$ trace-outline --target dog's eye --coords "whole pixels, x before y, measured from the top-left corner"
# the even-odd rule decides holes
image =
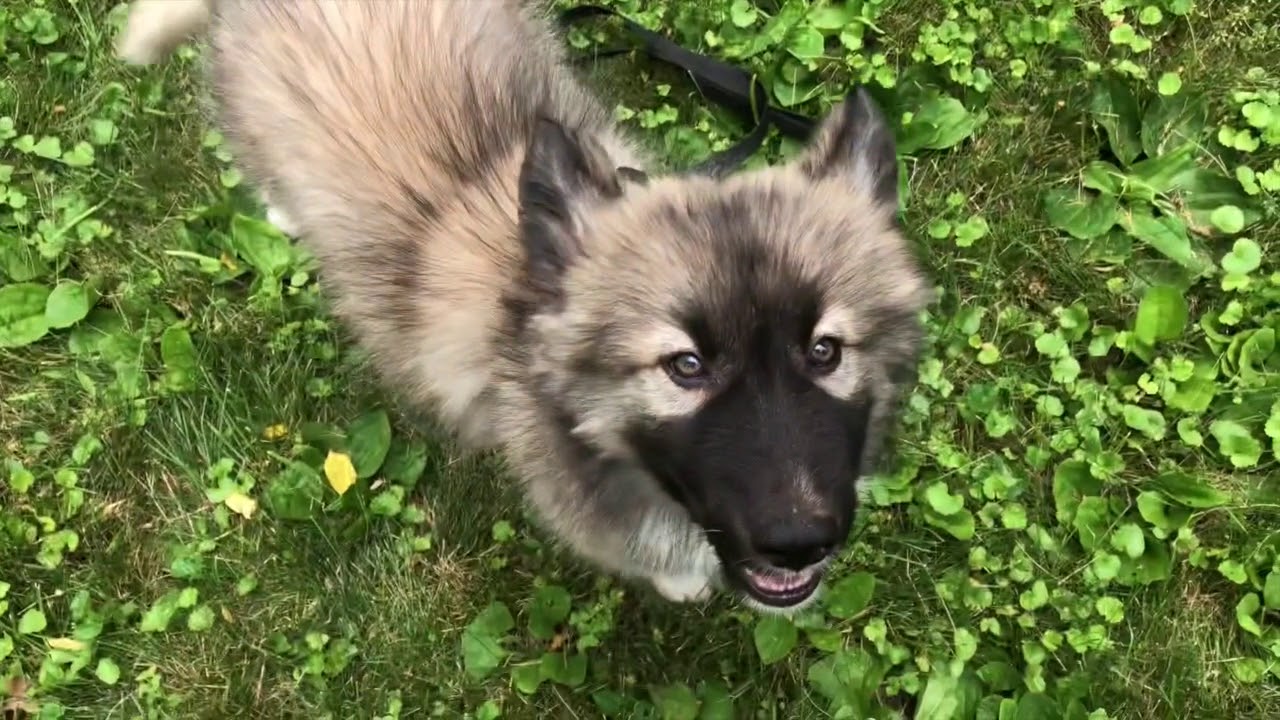
[[[690,387],[698,385],[706,378],[707,374],[705,363],[697,354],[687,352],[675,354],[666,360],[665,365],[667,372],[675,383],[684,387]]]
[[[810,347],[807,358],[810,368],[817,372],[826,373],[833,371],[839,365],[841,358],[841,344],[832,337],[823,337],[818,340]]]

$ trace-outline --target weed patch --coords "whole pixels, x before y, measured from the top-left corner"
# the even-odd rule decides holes
[[[907,718],[1280,718],[1280,231],[1280,16],[1270,3],[1208,0],[846,0],[608,0],[636,22],[758,74],[776,105],[817,117],[861,83],[884,105],[898,135],[904,222],[938,284],[939,301],[927,311],[928,348],[887,469],[873,480],[853,544],[840,559],[820,604],[793,618],[759,617],[720,597],[703,606],[668,606],[643,589],[604,578],[552,548],[519,511],[499,457],[462,457],[426,419],[408,414],[373,384],[358,351],[326,312],[312,259],[265,220],[220,136],[204,122],[195,45],[159,67],[130,71],[110,57],[124,7],[105,0],[15,0],[0,7],[0,569],[0,708],[16,718],[356,717]],[[624,54],[586,68],[620,120],[676,167],[730,146],[745,129],[699,95],[679,73]],[[564,40],[574,53],[617,44],[619,34],[605,22],[575,27]],[[780,161],[797,151],[796,142],[772,136],[748,165]]]

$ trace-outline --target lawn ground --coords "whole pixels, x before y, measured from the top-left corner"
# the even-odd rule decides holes
[[[894,452],[823,604],[795,620],[762,619],[720,597],[704,606],[667,606],[645,588],[614,583],[547,547],[516,506],[500,458],[459,456],[447,438],[372,382],[356,348],[327,315],[314,266],[266,223],[205,115],[195,45],[154,69],[128,70],[110,56],[122,9],[107,0],[7,0],[0,11],[0,706],[8,717],[655,718],[1280,718],[1280,165],[1280,6],[1261,0],[1015,0],[747,1],[618,0],[611,4],[682,42],[761,73],[775,101],[817,116],[857,81],[868,83],[901,125],[905,221],[940,290],[929,315],[930,343]],[[622,120],[680,166],[741,135],[743,127],[705,103],[678,73],[629,55],[605,61],[591,74]],[[349,454],[361,478],[341,497],[325,480],[329,452]],[[755,162],[772,161],[795,148],[773,139]]]

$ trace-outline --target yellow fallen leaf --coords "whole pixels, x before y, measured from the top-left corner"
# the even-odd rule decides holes
[[[284,437],[288,434],[288,428],[283,424],[274,424],[264,429],[262,434],[264,439],[270,441],[274,441]]]
[[[49,647],[56,650],[73,651],[79,651],[83,650],[87,647],[84,642],[71,638],[63,637],[46,640]]]
[[[258,506],[256,501],[252,498],[240,492],[233,492],[224,499],[224,504],[231,510],[242,516],[246,519],[251,519]]]
[[[324,471],[326,478],[330,485],[339,495],[343,495],[355,483],[357,476],[356,471],[349,456],[343,453],[329,451],[324,464]]]

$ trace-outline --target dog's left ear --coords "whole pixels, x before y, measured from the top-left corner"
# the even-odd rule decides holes
[[[895,138],[878,105],[864,88],[859,87],[831,110],[818,127],[798,161],[803,172],[814,180],[840,179],[869,190],[879,201],[896,206],[898,202],[898,174]]]
[[[605,150],[596,139],[579,129],[568,127],[550,118],[541,118],[537,122],[521,169],[518,192],[520,232],[533,280],[547,287],[557,287],[561,273],[584,251],[579,211],[586,205],[619,197],[623,190],[622,179]]]

